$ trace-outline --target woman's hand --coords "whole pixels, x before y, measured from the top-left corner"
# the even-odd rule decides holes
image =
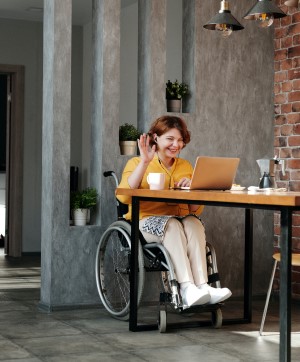
[[[136,168],[131,174],[128,178],[128,183],[130,187],[134,189],[139,187],[149,163],[151,162],[154,157],[156,149],[156,145],[151,146],[150,148],[149,141],[149,135],[143,134],[142,134],[138,140],[138,145],[140,153],[141,163],[140,161]]]
[[[139,137],[141,138],[137,140],[140,153],[141,160],[146,163],[150,163],[153,158],[155,154],[156,149],[156,145],[153,145],[151,148],[149,145],[150,137],[144,133]]]
[[[176,186],[179,187],[189,187],[191,182],[190,178],[184,177],[177,182]],[[201,213],[203,208],[199,209],[201,205],[193,205],[189,204],[188,206],[190,214],[191,213]]]
[[[176,185],[174,186],[179,187],[189,187],[191,182],[191,180],[189,178],[185,177],[181,179],[176,183]]]

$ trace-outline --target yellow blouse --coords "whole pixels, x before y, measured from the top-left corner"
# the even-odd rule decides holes
[[[172,187],[181,179],[184,177],[192,178],[193,168],[189,161],[180,158],[176,158],[175,161],[170,169],[165,168],[159,159],[157,155],[155,155],[154,159],[150,162],[144,175],[139,188],[142,189],[149,189],[149,185],[147,182],[147,175],[150,173],[166,173],[165,184],[165,189]],[[151,216],[166,215],[183,216],[189,214],[189,209],[187,204],[181,204],[162,202],[146,202],[140,201],[140,219]],[[119,187],[122,188],[130,188],[128,182],[128,178],[140,162],[140,157],[134,157],[128,161],[124,169]],[[128,213],[124,216],[127,220],[131,220],[131,196],[119,195],[117,197],[120,202],[130,205]],[[204,206],[200,206],[196,212],[199,215],[203,210]]]

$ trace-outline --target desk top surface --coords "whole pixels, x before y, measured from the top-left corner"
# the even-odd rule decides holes
[[[203,190],[161,190],[139,189],[134,189],[116,188],[116,195],[123,195],[152,198],[173,199],[187,201],[200,201],[245,204],[254,205],[283,206],[300,207],[300,192],[280,192],[272,191],[268,193],[266,192],[256,192],[254,193],[246,191],[225,191]]]

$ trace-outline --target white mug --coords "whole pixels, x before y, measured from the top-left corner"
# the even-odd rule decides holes
[[[147,177],[147,181],[149,185],[151,190],[160,190],[164,189],[165,179],[165,174],[163,173],[149,173]]]

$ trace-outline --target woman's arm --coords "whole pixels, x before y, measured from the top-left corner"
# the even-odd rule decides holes
[[[195,214],[200,215],[202,212],[204,208],[204,206],[202,205],[188,205],[189,207],[189,212]]]
[[[149,164],[149,162],[144,162],[146,161],[141,160],[135,169],[128,178],[128,183],[130,187],[130,188],[134,189],[139,188],[140,185],[146,170]]]
[[[150,149],[149,142],[149,136],[143,133],[138,141],[138,145],[140,153],[140,158],[141,160],[137,166],[128,178],[128,183],[130,187],[134,189],[139,188],[140,185],[146,170],[149,164],[152,160],[154,156],[156,148],[154,144]]]
[[[201,214],[203,210],[204,206],[202,205],[188,205],[189,209],[189,212],[192,213]],[[176,186],[181,187],[189,187],[190,185],[191,180],[189,178],[185,177],[183,177],[183,178],[179,180]]]

